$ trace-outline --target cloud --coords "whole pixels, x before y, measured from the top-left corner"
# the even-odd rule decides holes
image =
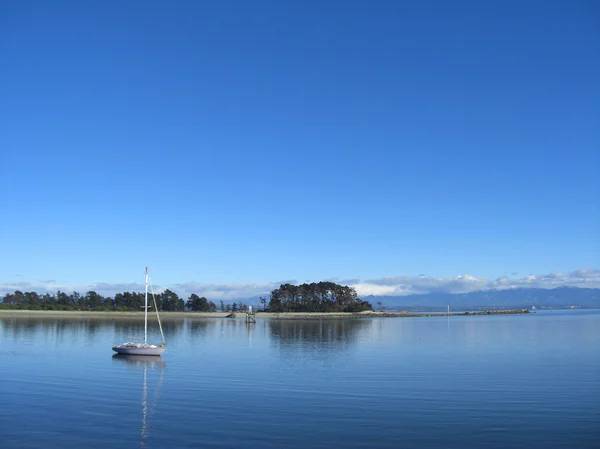
[[[571,278],[588,279],[593,279],[597,280],[600,279],[600,270],[588,268],[586,269],[582,269],[571,272],[568,276]]]
[[[13,293],[18,290],[24,292],[36,292],[39,294],[44,294],[48,293],[53,294],[59,291],[70,293],[75,291],[83,294],[89,291],[94,291],[105,296],[111,296],[117,293],[131,291],[135,291],[139,292],[145,290],[145,285],[137,283],[95,283],[84,285],[75,285],[64,283],[59,283],[53,280],[41,281],[35,283],[27,282],[0,282],[0,296],[9,293]]]
[[[292,284],[294,285],[298,283],[299,282],[295,279],[289,279],[291,280],[274,281],[274,282],[267,284],[270,285],[276,284],[277,288],[279,285],[288,284]]]
[[[30,290],[33,284],[32,284],[28,282],[20,281],[18,282],[13,282],[5,284],[2,284],[1,287],[5,289],[22,290]]]
[[[502,290],[518,288],[536,288],[579,287],[600,288],[600,270],[588,268],[566,273],[558,271],[547,274],[532,274],[519,278],[504,276],[494,279],[482,278],[466,274],[454,277],[437,277],[424,275],[384,277],[362,281],[358,279],[349,279],[334,282],[344,285],[349,285],[355,288],[359,296],[402,296],[435,292],[454,293],[465,293],[473,291],[497,289]],[[285,283],[297,284],[296,279],[270,282],[220,283],[211,283],[189,282],[170,285],[153,285],[154,293],[160,293],[166,289],[174,291],[181,297],[186,299],[193,293],[213,301],[242,299],[259,296],[266,296],[274,289]],[[58,290],[69,293],[75,291],[83,294],[91,290],[105,296],[112,296],[117,293],[130,291],[143,292],[145,286],[141,283],[115,283],[101,282],[84,285],[71,285],[53,280],[33,283],[20,281],[16,282],[0,282],[0,295],[17,291],[34,291],[41,294],[54,293]]]
[[[269,295],[271,291],[283,284],[297,284],[296,280],[279,281],[262,283],[206,283],[190,282],[177,284],[172,286],[172,290],[176,291],[179,294],[187,297],[193,293],[213,301],[243,299],[258,296],[265,296]]]
[[[567,274],[559,271],[547,274],[537,275],[533,274],[520,278],[511,278],[504,276],[494,279],[476,277],[466,274],[451,278],[435,277],[421,275],[417,276],[402,276],[373,279],[354,285],[359,295],[378,295],[401,296],[412,294],[420,294],[436,292],[453,293],[464,293],[475,291],[496,289],[501,290],[519,288],[544,288],[548,289],[560,287],[577,287],[600,288],[600,270],[588,268],[577,270]]]
[[[360,279],[356,278],[346,279],[342,279],[335,277],[331,278],[326,278],[322,280],[325,282],[331,282],[336,283],[342,285],[354,285],[360,283]],[[312,281],[307,281],[307,283],[310,283],[314,281]]]
[[[193,293],[207,298],[212,301],[241,299],[256,296],[268,295],[273,290],[286,283],[296,284],[297,280],[286,280],[282,281],[257,283],[205,283],[191,282],[168,285],[153,285],[152,290],[156,293],[161,293],[167,289],[174,291],[181,297],[186,299]],[[74,291],[84,294],[89,291],[94,291],[104,296],[113,296],[117,293],[128,292],[142,292],[146,289],[144,283],[113,283],[101,282],[84,285],[69,285],[53,282],[39,282],[35,283],[25,282],[0,282],[0,296],[19,290],[23,292],[32,291],[41,294],[49,293],[54,295],[58,290],[69,293]]]
[[[352,278],[354,279],[343,279],[335,282],[341,285],[355,285],[361,282],[360,281],[360,280],[356,278]]]

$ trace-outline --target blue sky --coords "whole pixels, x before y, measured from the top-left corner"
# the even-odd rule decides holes
[[[220,287],[334,279],[377,286],[384,279],[450,279],[465,275],[490,281],[506,276],[519,280],[556,273],[598,273],[600,254],[600,6],[594,1],[463,2],[321,1],[32,2],[4,1],[0,6],[0,163],[3,169],[0,181],[0,288],[82,288],[99,283],[118,286],[143,280],[143,267],[149,264],[156,282],[166,286],[188,285]]]

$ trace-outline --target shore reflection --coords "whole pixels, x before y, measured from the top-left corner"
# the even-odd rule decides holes
[[[296,320],[283,321],[269,320],[266,325],[270,333],[270,344],[278,349],[280,360],[285,361],[290,368],[297,369],[311,360],[318,361],[319,367],[324,369],[335,360],[339,360],[341,355],[352,350],[370,329],[372,325],[372,320],[353,320],[344,319],[340,320],[322,320],[318,321]]]
[[[356,342],[359,336],[370,328],[372,321],[368,320],[338,319],[340,320],[320,320],[316,321],[300,320],[268,320],[267,323],[272,337],[284,344],[300,342],[301,341],[310,342],[331,343],[342,346],[348,345]]]

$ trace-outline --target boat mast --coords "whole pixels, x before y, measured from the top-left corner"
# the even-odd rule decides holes
[[[145,317],[144,336],[144,344],[147,344],[147,319],[148,299],[148,269],[146,266],[145,283],[145,310],[144,308],[145,313]]]

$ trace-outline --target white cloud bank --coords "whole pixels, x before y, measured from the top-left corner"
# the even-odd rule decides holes
[[[414,294],[422,294],[434,292],[455,293],[465,293],[484,290],[503,290],[519,288],[539,288],[550,289],[560,287],[577,287],[600,288],[600,270],[594,269],[580,269],[567,274],[559,272],[543,275],[531,275],[521,278],[511,278],[504,276],[494,279],[480,278],[466,274],[451,278],[441,278],[422,275],[418,276],[405,276],[391,277],[367,280],[354,286],[360,296],[374,295],[403,296]]]
[[[531,275],[520,278],[510,278],[505,276],[495,279],[480,278],[469,275],[463,275],[451,278],[444,278],[421,275],[417,276],[407,276],[387,277],[362,281],[358,279],[350,279],[343,282],[332,280],[341,284],[354,286],[359,296],[402,296],[435,292],[456,293],[465,293],[473,291],[497,289],[502,290],[518,288],[544,288],[548,289],[567,286],[572,287],[600,288],[600,269],[582,269],[567,273],[557,272],[544,275]],[[213,301],[241,299],[257,296],[266,295],[281,284],[286,283],[297,284],[296,280],[255,283],[208,283],[190,282],[172,285],[154,285],[154,291],[158,293],[168,288],[175,292],[181,297],[186,298],[193,293]],[[17,291],[34,291],[38,293],[54,293],[58,290],[69,293],[75,291],[82,294],[91,290],[105,296],[111,296],[116,293],[130,291],[144,291],[144,285],[137,283],[97,283],[85,285],[72,285],[51,280],[34,283],[20,281],[16,282],[0,282],[0,295]]]

